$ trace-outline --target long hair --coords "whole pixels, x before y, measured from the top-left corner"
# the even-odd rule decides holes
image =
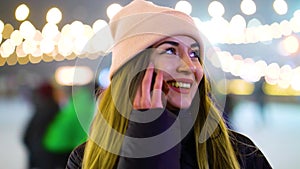
[[[115,73],[110,86],[101,95],[99,101],[97,114],[93,122],[90,133],[90,136],[86,144],[83,161],[83,169],[111,169],[115,167],[118,159],[118,152],[120,151],[124,135],[125,135],[128,124],[128,118],[132,109],[132,100],[134,99],[137,88],[141,83],[144,76],[144,71],[142,71],[136,75],[136,70],[145,70],[148,65],[151,51],[146,50],[133,58]],[[209,96],[210,92],[210,85],[205,75],[199,84],[198,88],[200,99],[194,99],[192,104],[199,105],[199,107],[193,106],[192,111],[198,111],[197,117],[194,126],[194,132],[198,165],[200,169],[216,169],[220,168],[237,169],[239,166],[236,156],[230,141],[228,131],[220,113]],[[204,131],[208,139],[204,141],[199,140],[200,136]],[[211,127],[216,123],[218,127]],[[204,125],[208,119],[208,125]],[[200,61],[202,65],[201,58]]]

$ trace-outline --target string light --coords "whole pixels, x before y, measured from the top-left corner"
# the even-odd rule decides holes
[[[55,8],[52,8],[47,12],[46,19],[48,23],[57,24],[61,21],[62,17],[62,13],[58,8],[54,7]]]
[[[299,48],[299,43],[298,39],[294,36],[289,36],[285,38],[280,44],[281,45],[283,50],[286,52],[283,52],[288,54],[286,55],[290,55],[293,54],[297,52]]]
[[[110,19],[118,12],[122,9],[122,6],[120,4],[114,3],[109,6],[108,7],[106,13],[109,19]]]
[[[178,2],[177,1],[175,8],[177,10],[187,14],[190,15],[192,11],[192,6],[188,1],[184,1],[182,0]]]
[[[34,35],[35,37],[36,29],[30,21],[25,21],[23,22],[22,22],[19,29],[21,34],[24,39],[33,39]]]
[[[4,24],[2,20],[0,20],[0,31],[1,35],[4,29]]]
[[[92,26],[94,33],[96,33],[106,26],[108,25],[106,21],[104,20],[98,19],[100,20],[95,21]]]
[[[242,0],[240,7],[242,12],[247,15],[251,15],[255,13],[256,11],[256,5],[254,1],[252,0]]]
[[[208,12],[210,16],[215,17],[222,17],[224,15],[225,11],[225,9],[222,3],[218,1],[213,1],[209,4],[208,8]]]
[[[278,15],[282,15],[286,14],[288,10],[288,6],[285,0],[275,0],[273,3],[273,7],[276,13],[280,14]]]
[[[20,5],[16,8],[15,15],[16,19],[19,21],[24,21],[29,15],[30,11],[27,5],[26,4],[22,4]]]
[[[51,8],[47,14],[47,24],[43,27],[42,31],[37,30],[31,22],[27,21],[22,22],[18,30],[14,30],[11,24],[4,24],[0,19],[0,45],[1,63],[6,62],[12,65],[17,63],[24,64],[29,62],[34,63],[38,63],[43,60],[44,62],[59,61],[66,59],[74,59],[77,57],[85,57],[85,54],[98,54],[105,51],[110,47],[109,43],[104,45],[100,44],[102,37],[97,36],[97,32],[108,26],[107,21],[100,19],[95,21],[92,26],[83,24],[81,21],[75,21],[70,24],[65,24],[60,32],[56,24],[60,22],[62,15],[58,8]],[[299,49],[299,40],[290,34],[300,32],[300,10],[295,11],[293,17],[289,20],[284,20],[278,23],[276,22],[269,25],[262,25],[258,19],[254,18],[247,23],[241,15],[235,15],[229,22],[222,17],[225,12],[224,6],[219,1],[213,1],[209,6],[209,12],[212,17],[211,21],[201,22],[199,18],[194,17],[195,22],[199,28],[209,39],[213,39],[214,43],[226,43],[230,44],[235,43],[254,43],[268,41],[286,36],[280,44],[287,55],[295,54]],[[300,90],[299,73],[300,75],[300,67],[293,68],[288,65],[281,66],[277,63],[267,64],[264,60],[255,61],[250,58],[244,58],[239,55],[233,55],[229,52],[218,50],[214,53],[211,62],[222,70],[249,82],[256,82],[262,78],[264,78],[268,84],[278,85],[282,88],[287,88],[291,87],[296,90]],[[110,18],[123,7],[118,4],[113,4],[107,9],[107,13]],[[185,8],[185,13],[191,13],[191,7],[187,1],[179,1],[176,6],[177,10],[184,9],[181,5],[185,3],[188,8]],[[253,0],[242,0],[248,3]],[[217,30],[221,27],[222,31]],[[284,0],[275,0],[279,2]]]

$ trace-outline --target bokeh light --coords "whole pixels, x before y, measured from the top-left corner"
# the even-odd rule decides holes
[[[109,68],[105,68],[101,70],[99,74],[98,80],[98,84],[103,88],[107,88],[110,84],[109,72]]]
[[[220,17],[224,15],[225,11],[225,9],[222,3],[218,1],[213,1],[209,4],[208,8],[208,12],[211,17]]]
[[[27,5],[26,4],[22,4],[18,6],[15,11],[15,16],[18,21],[24,21],[29,15],[30,11]]]
[[[297,52],[299,48],[299,42],[297,37],[293,36],[289,36],[285,38],[281,43],[282,47],[285,52],[289,54],[293,54]]]
[[[54,7],[52,8],[47,12],[46,19],[48,23],[57,24],[61,21],[62,17],[62,13],[58,8]]]
[[[288,6],[285,0],[275,0],[273,4],[273,7],[276,13],[280,15],[282,15],[286,14],[288,10]]]
[[[104,20],[100,19],[96,21],[95,21],[92,26],[94,33],[96,33],[109,24]]]
[[[106,13],[109,19],[110,19],[123,8],[122,7],[120,4],[114,3],[109,6],[108,7]]]
[[[242,12],[247,15],[251,15],[255,13],[256,11],[256,5],[254,1],[252,0],[242,0],[240,7]]]
[[[34,35],[35,37],[36,29],[32,23],[28,21],[23,21],[25,22],[22,22],[19,29],[21,34],[24,39],[33,39]]]
[[[55,72],[55,79],[57,83],[64,86],[81,85],[85,85],[91,82],[94,76],[92,71],[89,67],[81,66],[75,66],[77,67],[69,66],[61,66],[63,67],[59,67]]]
[[[182,0],[178,2],[177,2],[175,6],[175,9],[182,12],[188,14],[189,16],[192,12],[192,5],[187,1]]]

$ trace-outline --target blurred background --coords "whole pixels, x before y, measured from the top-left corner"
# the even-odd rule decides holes
[[[108,20],[130,0],[117,1],[95,0],[54,0],[50,1],[42,0],[11,0],[0,2],[0,138],[0,168],[18,169],[35,168],[64,168],[66,158],[72,149],[86,139],[86,133],[93,111],[94,91],[95,87],[106,88],[109,83],[108,76],[110,60],[109,56],[101,57],[106,49],[100,49],[97,41],[89,41],[97,32],[107,25]],[[300,148],[298,141],[300,137],[300,50],[299,46],[300,18],[300,0],[294,0],[196,0],[183,1],[173,0],[164,1],[152,0],[157,4],[171,7],[189,14],[194,18],[199,28],[207,37],[214,48],[210,54],[217,56],[220,62],[216,62],[208,57],[213,66],[225,73],[227,82],[217,81],[218,92],[226,96],[224,115],[230,127],[250,137],[266,156],[273,167],[277,169],[300,168],[299,154]],[[89,108],[81,112],[88,115],[84,124],[79,122],[75,110],[82,110],[82,107],[74,107],[74,100],[83,105],[89,105]],[[79,99],[70,99],[72,95]],[[71,86],[77,86],[72,91]],[[95,37],[100,39],[104,37]]]

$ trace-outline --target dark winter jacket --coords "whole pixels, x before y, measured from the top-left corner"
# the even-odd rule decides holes
[[[150,157],[140,158],[132,158],[120,156],[115,167],[117,169],[187,169],[198,169],[196,154],[195,142],[193,129],[192,128],[182,141],[167,151]],[[272,168],[263,154],[259,149],[248,137],[233,131],[229,131],[231,136],[231,141],[236,153],[241,169],[270,169]],[[167,112],[163,112],[161,116],[155,120],[149,123],[139,123],[130,121],[126,134],[129,136],[139,138],[144,138],[154,136],[166,130],[173,124],[177,117]],[[81,168],[85,145],[85,143],[73,150],[67,163],[66,169],[79,169]],[[138,143],[132,143],[125,139],[123,143],[123,150],[125,145],[130,146],[129,151],[147,151],[144,145],[138,145]],[[166,143],[175,138],[172,138],[165,142]],[[158,143],[158,146],[163,143]],[[132,113],[134,116],[135,112]]]

